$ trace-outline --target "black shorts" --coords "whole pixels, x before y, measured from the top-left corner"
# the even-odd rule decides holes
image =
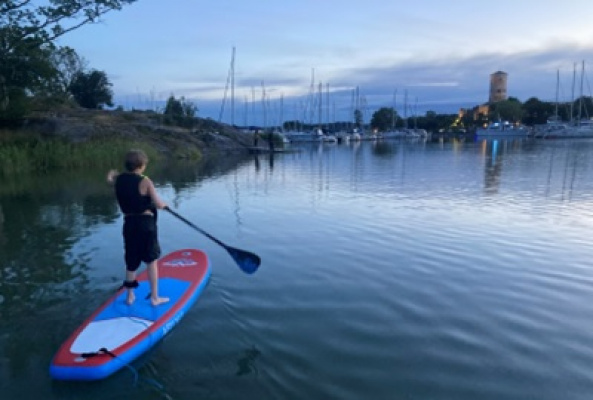
[[[157,227],[155,218],[151,215],[131,215],[124,218],[123,232],[125,253],[125,260],[127,271],[136,271],[142,262],[149,263],[160,258],[161,251],[157,235]]]

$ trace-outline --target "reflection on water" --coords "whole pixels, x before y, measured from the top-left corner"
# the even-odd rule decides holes
[[[5,213],[1,224],[3,239],[0,244],[0,288],[4,297],[5,307],[0,308],[0,318],[8,321],[24,312],[39,307],[38,299],[47,299],[45,288],[50,285],[72,281],[82,278],[85,266],[84,259],[80,258],[72,264],[66,264],[64,260],[75,241],[86,235],[90,228],[99,223],[110,223],[116,219],[117,209],[109,198],[108,189],[79,176],[73,177],[66,176],[61,180],[54,178],[31,179],[27,181],[32,186],[14,185],[2,185],[9,193],[3,192],[0,197],[2,210],[11,210]]]
[[[0,246],[5,245],[7,239],[4,231],[4,223],[5,219],[3,209],[1,205],[0,206]]]
[[[59,319],[59,313],[64,311],[64,307],[78,297],[85,297],[96,290],[97,284],[89,275],[89,265],[94,248],[74,249],[83,239],[92,237],[100,226],[116,224],[120,214],[111,188],[106,184],[104,171],[77,171],[72,173],[61,173],[39,176],[19,176],[3,177],[0,186],[0,321],[0,349],[4,348],[7,353],[10,370],[17,374],[25,369],[28,361],[36,360],[39,356],[39,344],[45,342],[37,326],[39,322],[34,316],[41,315],[44,326],[50,326]],[[244,158],[227,157],[223,160],[210,160],[197,164],[170,164],[154,166],[148,171],[158,184],[166,175],[176,197],[182,197],[185,189],[194,187],[199,181],[223,174],[244,162]],[[97,303],[80,304],[81,308],[74,317],[80,321]],[[113,290],[119,283],[119,276],[116,283],[111,279],[106,282],[107,290]],[[44,349],[45,358],[40,364],[46,365],[52,350]],[[119,255],[121,245],[119,236],[117,244],[110,243],[109,248],[116,246]],[[0,378],[6,374],[0,362]],[[98,295],[104,298],[106,294],[103,289]]]
[[[81,254],[70,260],[69,253],[76,242],[89,235],[96,226],[114,223],[119,217],[119,211],[111,188],[106,184],[104,171],[79,171],[72,173],[37,176],[19,176],[3,177],[0,187],[0,280],[0,288],[7,306],[0,309],[0,319],[8,318],[20,307],[26,307],[29,300],[39,297],[40,288],[44,285],[70,282],[84,277],[85,262]],[[157,184],[163,184],[165,178],[172,189],[175,199],[183,196],[184,190],[194,188],[203,180],[222,175],[249,160],[244,157],[227,157],[219,159],[208,159],[200,163],[170,163],[151,167],[148,172]]]
[[[239,376],[251,374],[257,374],[257,369],[255,365],[255,361],[262,353],[254,347],[245,351],[242,356],[237,362],[237,367],[238,367],[237,371],[235,375]]]
[[[260,170],[260,164],[259,157],[256,153],[254,156],[254,160],[255,170],[258,171]]]
[[[491,152],[488,152],[488,141],[482,141],[483,150],[486,155],[485,180],[485,194],[497,194],[502,170],[502,153],[498,155],[498,147],[499,141],[494,139],[491,143]],[[503,144],[507,144],[506,140]]]
[[[590,144],[579,142],[556,142],[542,148],[524,139],[502,140],[482,140],[481,145],[482,153],[485,158],[485,174],[484,185],[485,193],[490,195],[497,193],[501,184],[513,184],[514,178],[521,191],[526,179],[538,182],[537,186],[545,189],[544,196],[549,197],[552,192],[557,192],[557,196],[562,200],[570,200],[575,182],[590,167],[587,160],[589,156]],[[503,177],[503,169],[504,168],[514,168],[506,182],[500,182]],[[516,173],[522,173],[516,169],[520,168],[526,172],[525,177],[517,177]]]
[[[103,398],[106,392],[121,398],[299,398],[522,399],[586,398],[592,392],[593,334],[587,326],[593,315],[589,300],[593,290],[593,273],[590,269],[593,186],[590,141],[544,141],[489,139],[475,142],[454,139],[450,142],[390,141],[303,145],[288,153],[212,158],[199,163],[152,164],[149,173],[165,200],[189,219],[229,244],[257,253],[264,261],[256,275],[243,275],[223,249],[171,218],[158,218],[163,249],[191,246],[205,248],[215,268],[210,286],[168,339],[136,367],[141,377],[163,384],[163,391],[140,384],[135,388],[126,373],[89,386],[50,383],[47,373],[48,360],[67,335],[121,283],[121,218],[111,188],[104,183],[104,170],[0,179],[0,388],[3,398]]]

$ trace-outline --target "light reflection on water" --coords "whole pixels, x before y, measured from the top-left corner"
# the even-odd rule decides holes
[[[263,261],[260,271],[251,276],[243,274],[224,250],[166,214],[159,217],[161,244],[165,251],[183,247],[204,247],[214,266],[212,281],[198,302],[170,336],[138,366],[142,380],[134,387],[128,370],[95,384],[50,383],[46,364],[63,339],[118,285],[121,278],[121,221],[110,192],[102,183],[100,174],[53,184],[36,193],[43,180],[19,189],[13,182],[1,192],[0,259],[0,315],[5,322],[0,329],[0,388],[8,397],[101,398],[107,389],[115,397],[184,398],[497,399],[587,399],[593,388],[593,336],[588,326],[593,316],[590,232],[592,225],[591,141],[491,141],[476,142],[396,142],[304,146],[291,153],[237,160],[222,169],[215,161],[203,167],[188,164],[154,171],[153,177],[166,201],[185,217],[228,244],[257,253]],[[163,385],[160,389],[149,383],[149,378]]]

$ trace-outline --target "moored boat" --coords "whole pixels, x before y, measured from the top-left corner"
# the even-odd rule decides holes
[[[529,131],[526,127],[522,126],[516,126],[506,121],[504,122],[494,122],[490,124],[484,128],[478,128],[476,131],[476,136],[480,137],[499,136],[528,137]]]

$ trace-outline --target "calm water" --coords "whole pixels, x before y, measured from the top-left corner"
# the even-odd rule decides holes
[[[166,213],[159,216],[161,244],[165,252],[188,247],[204,248],[213,263],[213,277],[201,298],[171,334],[147,356],[128,369],[95,383],[51,382],[47,372],[51,357],[72,330],[116,289],[122,278],[121,216],[101,170],[0,181],[0,399],[415,399],[590,399],[593,392],[593,243],[593,141],[493,141],[434,143],[395,142],[303,147],[295,153],[234,160],[227,158],[202,165],[175,165],[149,171],[164,199],[181,214],[228,244],[258,253],[264,262],[256,275],[244,275],[224,250]]]

